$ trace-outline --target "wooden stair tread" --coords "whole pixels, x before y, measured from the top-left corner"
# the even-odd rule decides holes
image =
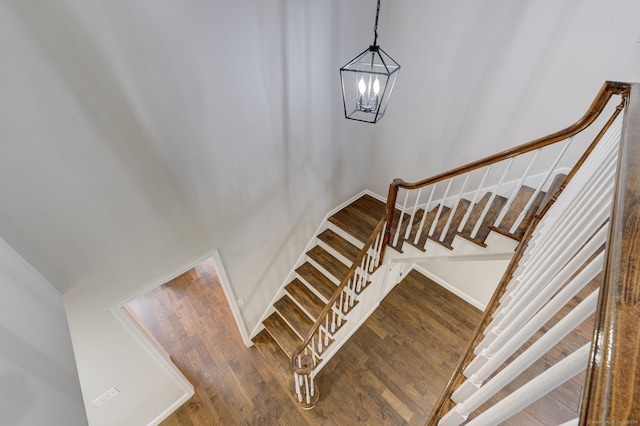
[[[515,222],[532,195],[535,191],[535,189],[527,186],[522,186],[518,191],[515,197],[503,219],[498,227],[499,229],[508,231]]]
[[[328,220],[332,223],[350,234],[363,243],[366,242],[375,229],[379,221],[383,217],[385,210],[386,204],[366,194],[359,198],[331,216]]]
[[[300,277],[300,278],[312,287],[324,298],[326,303],[332,296],[337,287],[334,283],[312,265],[308,262],[306,262],[295,270]]]
[[[418,242],[417,246],[422,249],[426,243],[427,239],[431,238],[428,235],[438,212],[440,206],[439,205],[435,207],[428,213],[424,223],[422,232]],[[448,215],[451,209],[447,206],[443,206],[440,215],[438,219],[438,223],[434,231],[434,235],[439,235],[443,228],[446,221],[441,224],[442,217]],[[419,222],[416,226],[419,227]]]
[[[363,214],[374,218],[377,220],[382,217],[385,211],[386,207],[386,202],[381,201],[367,194],[365,194],[359,198],[352,203],[351,204],[352,207],[358,210]]]
[[[310,314],[313,319],[317,319],[324,308],[326,304],[302,282],[296,278],[285,287],[288,293]]]
[[[425,210],[420,209],[414,214],[413,221],[411,219],[411,214],[404,213],[402,220],[402,223],[399,225],[400,218],[400,214],[398,211],[394,216],[391,229],[391,237],[390,246],[398,251],[402,252],[402,246],[405,241],[412,243],[414,239]],[[393,241],[398,228],[399,227],[400,231],[397,245],[393,246]],[[406,232],[410,222],[411,222],[411,230],[409,236],[405,239]]]
[[[567,176],[567,174],[560,173],[555,176],[553,181],[548,190],[544,198],[540,204],[540,207],[545,206],[556,194],[560,189],[561,186],[564,182]]]
[[[450,225],[444,238],[441,242],[446,248],[452,249],[452,243],[454,239],[457,234],[457,229],[467,211],[470,206],[471,202],[465,199],[460,199],[458,206],[453,214],[453,217],[451,221]],[[443,222],[445,226],[451,214],[450,210],[446,215],[446,217]]]
[[[289,383],[291,379],[291,361],[266,329],[262,329],[252,340],[256,349],[269,366],[273,367],[277,373],[277,377],[282,385],[285,385],[282,387],[290,387]]]
[[[328,220],[332,223],[348,233],[363,243],[365,243],[375,228],[377,221],[370,217],[366,216],[365,217],[359,216],[357,211],[350,210],[348,207],[331,216]]]
[[[535,189],[527,186],[522,186],[515,197],[506,214],[498,227],[493,227],[492,229],[505,235],[515,239],[520,240],[524,234],[526,227],[530,220],[537,210],[540,204],[547,194],[541,191],[536,197],[534,202],[526,213],[525,216],[516,230],[512,233],[509,231],[535,192]]]
[[[351,267],[348,267],[320,246],[316,246],[307,252],[307,256],[325,269],[329,273],[335,277],[340,282],[342,281],[349,271]]]
[[[360,249],[346,240],[336,233],[330,229],[325,229],[317,238],[329,246],[338,253],[343,256],[351,262],[355,260],[359,253]]]
[[[294,353],[302,341],[280,315],[276,312],[274,312],[262,322],[268,332],[278,344],[288,357],[291,359]]]
[[[424,209],[420,209],[415,212],[409,235],[406,241],[413,242],[413,241],[418,230],[423,216],[425,212]],[[403,237],[406,233],[406,229],[408,225],[408,221],[402,224],[401,230],[401,234]],[[412,219],[410,215],[407,215],[408,219]],[[425,222],[427,219],[425,217]]]
[[[489,202],[492,195],[491,193],[487,193],[472,209],[470,217],[462,231],[458,234],[470,241],[483,246],[486,239],[492,229],[492,225],[495,221],[504,206],[507,202],[506,198],[499,195],[495,196],[491,205],[488,210],[486,215],[477,232],[474,238],[470,237],[474,228],[488,202]]]
[[[302,309],[297,306],[295,302],[285,295],[273,305],[280,315],[301,339],[305,337],[308,332],[312,327],[314,323]]]

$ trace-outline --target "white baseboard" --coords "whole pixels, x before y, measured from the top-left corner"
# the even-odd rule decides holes
[[[147,335],[146,331],[142,329],[136,318],[132,317],[132,313],[123,305],[110,308],[113,314],[135,338],[175,381],[184,392],[182,396],[163,411],[148,424],[156,426],[165,419],[181,406],[185,402],[195,394],[195,390],[193,386],[168,356],[166,352],[152,336]]]
[[[195,391],[191,391],[190,393],[186,393],[171,405],[158,416],[150,422],[149,421],[148,426],[156,426],[160,424],[164,420],[172,414],[194,395]]]
[[[224,268],[223,263],[218,250],[215,250],[210,258],[214,266],[215,270],[232,312],[234,319],[239,330],[245,346],[250,347],[254,344],[249,337],[245,323],[241,314],[237,300],[234,294],[229,280]]]
[[[431,279],[438,284],[447,290],[451,292],[473,306],[482,311],[486,310],[486,305],[480,302],[475,299],[449,283],[447,281],[418,265],[414,264],[411,268],[416,270]]]

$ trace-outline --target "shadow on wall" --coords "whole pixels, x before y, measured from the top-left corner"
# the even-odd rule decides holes
[[[33,391],[30,387],[26,376],[15,373],[0,374],[0,424],[5,425],[20,424],[21,421],[28,417],[30,407],[33,405],[32,402],[35,398]],[[0,358],[0,369],[7,361]]]

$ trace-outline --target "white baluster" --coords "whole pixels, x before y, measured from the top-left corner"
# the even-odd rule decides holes
[[[487,328],[489,331],[484,339],[475,349],[475,353],[479,354],[492,344],[497,345],[501,344],[534,315],[536,311],[546,303],[552,295],[556,293],[586,262],[598,248],[602,246],[606,240],[607,228],[601,228],[598,232],[568,263],[562,262],[565,266],[556,274],[543,272],[542,276],[534,281],[514,304],[512,309],[508,310],[504,316],[496,316]],[[597,272],[599,267],[598,261],[602,263],[603,252],[584,268],[580,272],[563,291],[571,286],[571,283],[577,283],[578,277],[588,276]],[[552,276],[551,281],[546,281]]]
[[[444,207],[444,204],[448,196],[449,191],[452,183],[453,182],[453,178],[449,179],[444,195],[439,205],[435,218],[434,218],[429,231],[428,236],[429,236],[433,237],[435,232],[436,227],[442,211]],[[426,247],[426,240],[425,242],[425,249]]]
[[[450,226],[456,211],[459,206],[461,199],[469,179],[471,173],[466,173],[465,178],[453,207],[449,214],[449,216],[441,234],[439,239],[442,243],[445,238]]]
[[[484,188],[484,183],[493,165],[492,164],[486,167],[482,178],[475,192],[470,205],[465,214],[459,226],[458,227],[457,232],[462,232],[470,215],[473,208],[478,201],[481,192]]]
[[[437,186],[437,183],[435,183],[432,188],[429,197],[428,201],[424,208],[424,213],[421,220],[419,227],[419,228],[414,239],[414,245],[417,245],[418,243],[423,230],[425,221],[427,216],[430,211],[430,207],[433,197],[435,191]]]
[[[599,144],[583,165],[578,171],[563,193],[563,195],[547,214],[550,218],[553,210],[564,216],[572,216],[575,208],[583,203],[585,199],[592,196],[591,194],[597,193],[603,187],[605,179],[613,179],[617,162],[617,145],[610,146],[605,150],[601,150]],[[554,235],[559,224],[556,220],[553,225],[545,228],[545,232]]]
[[[363,261],[365,261],[365,267],[362,272],[363,276],[363,286],[366,286],[366,281],[364,281],[368,279],[368,274],[373,265],[372,264],[372,257],[370,253],[366,253],[368,254],[363,258]]]
[[[598,201],[588,207],[600,210],[595,212],[587,212],[580,216],[581,221],[574,226],[570,226],[565,223],[555,235],[553,235],[552,240],[568,241],[564,246],[553,244],[548,248],[545,242],[545,235],[539,234],[542,241],[535,248],[535,252],[530,259],[522,261],[517,270],[512,281],[508,287],[508,291],[501,299],[501,313],[506,313],[521,295],[521,291],[525,286],[530,287],[528,283],[532,276],[536,275],[538,279],[542,278],[539,271],[543,271],[544,277],[549,277],[563,265],[564,259],[568,259],[591,235],[592,230],[604,222],[608,216],[612,197],[604,191]],[[501,320],[500,315],[494,315],[494,320]]]
[[[511,157],[507,165],[500,178],[495,190],[491,195],[485,206],[472,231],[470,237],[475,238],[481,226],[484,221],[486,216],[498,193],[516,157]]]
[[[613,187],[613,168],[608,175],[593,185],[587,186],[580,196],[570,205],[565,207],[556,221],[546,224],[537,238],[536,252],[533,256],[524,258],[522,264],[527,268],[521,275],[523,279],[527,279],[533,272],[547,269],[543,262],[549,262],[563,247],[557,244],[556,240],[574,242],[575,231],[592,229],[584,223],[602,223],[608,215],[608,211],[611,200],[611,191]],[[603,219],[594,218],[594,215]]]
[[[541,191],[543,186],[549,179],[551,175],[555,170],[558,163],[564,155],[571,144],[573,137],[566,142],[561,151],[550,168],[548,170],[544,177],[536,188],[534,192],[525,206],[520,213],[516,220],[508,232],[512,234],[515,233],[518,228],[526,215],[533,205],[536,199]]]
[[[545,306],[540,312],[510,339],[503,344],[490,358],[485,358],[485,363],[479,367],[470,365],[471,369],[477,369],[476,373],[472,374],[453,394],[452,400],[456,402],[462,402],[466,400],[481,387],[482,383],[492,374],[511,356],[522,346],[550,319],[568,302],[565,298],[560,298],[549,307]],[[515,372],[516,376],[558,343],[593,313],[596,308],[599,288],[592,293],[533,344],[528,352],[528,358],[523,359],[520,363],[521,367]],[[587,286],[588,281],[579,287]],[[524,352],[521,357],[525,356]]]
[[[521,177],[510,196],[507,198],[507,202],[494,222],[494,226],[498,227],[505,216],[509,208],[513,202],[518,192],[522,186],[525,180],[528,176],[529,171],[535,162],[542,150],[542,148],[538,148],[540,149],[536,150],[533,157],[530,161]]]
[[[405,197],[404,202],[399,219],[398,223],[397,224],[397,229],[394,238],[393,242],[393,246],[397,246],[398,244],[401,229],[404,215],[406,210],[406,206],[408,201],[409,190],[405,190]]]
[[[380,253],[382,238],[382,234],[379,233],[376,237],[376,239],[373,246],[373,255],[371,256],[371,260],[368,266],[367,270],[369,273],[373,272],[378,265],[378,262],[380,257]]]
[[[355,273],[358,277],[357,281],[357,285],[356,289],[358,293],[360,292],[365,285],[364,281],[363,280],[363,274],[357,270],[356,269]],[[359,268],[362,272],[366,267],[366,258],[363,257],[360,264]]]
[[[587,343],[579,349],[553,366],[548,369],[532,380],[468,423],[469,426],[476,425],[499,424],[523,409],[532,403],[561,385],[585,369],[588,363],[591,343]]]
[[[616,166],[615,153],[612,153],[608,163],[603,164],[603,167],[598,169],[596,174],[594,174],[592,179],[587,180],[586,185],[574,198],[571,203],[567,205],[562,214],[563,219],[555,222],[544,231],[551,236],[562,231],[562,228],[571,227],[578,221],[582,219],[584,214],[590,210],[593,204],[604,198],[610,197],[613,190]],[[550,238],[546,244],[552,245]]]
[[[305,386],[306,396],[306,403],[309,404],[311,403],[310,395],[309,380],[308,374],[306,374],[302,377],[304,377]]]
[[[303,399],[301,394],[300,381],[299,383],[300,378],[298,374],[299,373],[294,372],[294,382],[295,392],[297,396],[299,404],[300,403],[301,403]]]
[[[348,284],[350,295],[349,302],[349,306],[352,307],[354,306],[357,295],[356,291],[355,290],[357,278],[355,276],[350,280],[349,280]]]
[[[379,244],[377,250],[375,262],[376,267],[380,265],[381,260],[381,256],[382,250],[384,243],[384,237],[386,230],[386,222],[383,226],[381,233],[379,235]]]
[[[311,397],[315,396],[315,392],[314,377],[312,374],[313,373],[312,371],[309,375],[310,379],[309,378],[310,384],[310,393]]]
[[[412,213],[411,214],[408,225],[405,232],[404,239],[408,239],[412,228],[414,218],[416,213],[418,209],[419,200],[421,196],[422,190],[422,188],[419,188],[416,198]]]
[[[327,347],[329,344],[329,315],[326,315],[325,334],[325,345],[323,346]]]
[[[599,194],[597,199],[590,201],[582,206],[578,210],[578,214],[572,216],[564,223],[557,235],[558,241],[568,241],[572,248],[576,246],[575,241],[583,241],[606,220],[609,215],[612,198],[609,191],[613,189],[614,182],[609,180],[607,188]],[[556,262],[557,256],[560,256],[568,250],[561,244],[556,244],[548,247],[545,244],[542,251],[545,255],[538,258],[536,262],[532,262],[528,271],[523,278],[525,280],[535,274],[535,271],[543,271],[547,270],[548,266]]]
[[[335,333],[337,324],[337,315],[333,306],[331,309],[331,332],[332,334]]]

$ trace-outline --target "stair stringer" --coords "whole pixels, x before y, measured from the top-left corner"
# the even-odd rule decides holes
[[[330,226],[329,218],[333,215],[359,198],[366,194],[378,199],[384,199],[368,190],[364,190],[350,198],[327,213],[303,250],[302,253],[293,266],[272,299],[249,336],[251,340],[260,333],[264,328],[263,321],[275,311],[274,304],[282,297],[288,293],[285,288],[297,275],[296,269],[307,261],[307,257],[306,253],[315,246],[319,245],[318,236]],[[361,248],[362,243],[355,244],[351,239],[347,240]],[[331,225],[334,230],[336,229]]]
[[[345,325],[332,336],[334,344],[324,351],[321,356],[323,360],[331,357],[348,338],[374,311],[382,299],[399,281],[393,282],[388,279],[387,275],[396,273],[389,266],[391,262],[398,263],[398,258],[420,258],[424,259],[442,257],[451,257],[496,252],[493,248],[496,241],[503,241],[497,246],[508,246],[512,254],[517,242],[496,232],[491,231],[484,247],[456,235],[452,243],[452,250],[432,240],[428,240],[423,251],[409,244],[404,245],[401,253],[389,246],[387,250],[384,262],[376,272],[371,275],[372,289],[362,292],[358,299],[358,303],[348,315]],[[326,249],[335,257],[347,266],[351,267],[351,262],[332,250],[319,240],[317,236],[327,229],[331,229],[343,238],[358,247],[362,247],[363,243],[328,220],[333,215],[365,194],[384,202],[384,198],[372,192],[365,190],[350,199],[327,214],[275,295],[251,335],[251,339],[264,329],[263,321],[269,316],[276,311],[275,306],[276,302],[285,295],[289,294],[285,287],[295,278],[300,278],[295,270],[304,263],[309,262],[337,285],[340,283],[320,265],[308,259],[307,252],[317,245]],[[446,283],[431,274],[431,278],[450,290],[452,286],[447,287]],[[292,298],[302,310],[306,310],[296,300]],[[311,285],[306,284],[308,288],[315,292]],[[497,252],[506,249],[498,247]],[[386,271],[381,279],[381,271]],[[321,299],[326,299],[316,292]],[[355,322],[349,319],[357,319]]]

